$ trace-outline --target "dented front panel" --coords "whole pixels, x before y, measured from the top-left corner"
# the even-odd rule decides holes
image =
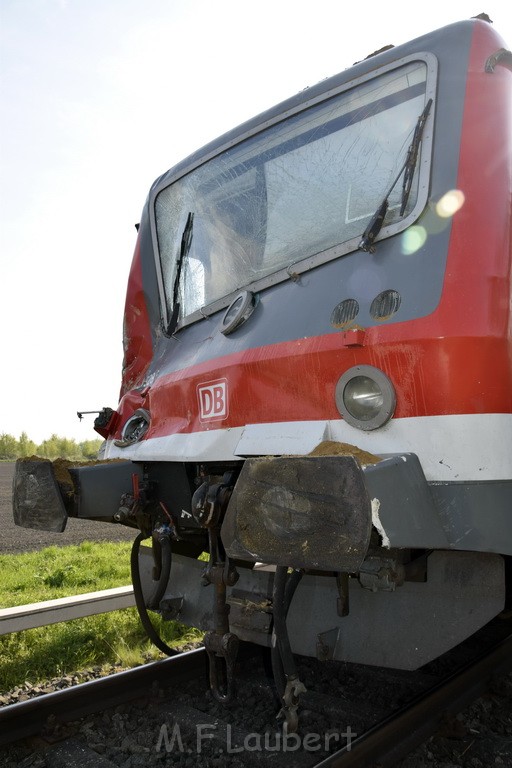
[[[292,457],[249,459],[245,463],[230,500],[222,530],[222,539],[230,557],[300,568],[353,571],[358,569],[367,552],[371,530],[371,506],[358,462],[351,456],[329,457]]]

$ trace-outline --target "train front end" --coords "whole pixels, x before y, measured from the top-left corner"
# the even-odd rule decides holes
[[[238,638],[271,646],[275,677],[290,724],[300,688],[292,653],[391,667],[417,668],[467,637],[501,611],[505,603],[506,561],[512,555],[511,188],[512,86],[511,57],[498,35],[483,21],[457,23],[370,58],[302,93],[217,140],[161,177],[151,189],[141,221],[125,304],[123,388],[118,408],[101,412],[95,427],[106,439],[103,462],[87,467],[68,467],[67,486],[51,467],[19,462],[14,511],[19,524],[63,527],[67,515],[127,524],[154,541],[152,550],[137,550],[135,579],[143,606],[206,630],[213,692],[222,702],[230,699]]]

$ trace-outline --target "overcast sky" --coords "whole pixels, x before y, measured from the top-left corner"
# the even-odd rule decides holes
[[[95,438],[92,417],[79,423],[75,411],[117,406],[122,355],[122,316],[126,285],[141,209],[152,181],[176,162],[218,135],[298,91],[340,71],[385,44],[396,45],[454,21],[486,11],[510,48],[512,44],[512,3],[490,0],[487,8],[460,0],[443,3],[380,2],[351,3],[329,0],[302,3],[297,0],[260,0],[256,3],[227,0],[0,0],[1,151],[0,206],[1,295],[0,431],[18,436],[25,430],[37,443],[55,433],[80,440]]]

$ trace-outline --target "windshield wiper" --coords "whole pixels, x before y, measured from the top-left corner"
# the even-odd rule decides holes
[[[400,212],[400,217],[404,215],[410,193],[424,128],[433,101],[430,97],[416,124],[412,140],[407,152],[405,161],[380,205],[364,232],[358,248],[367,252],[374,252],[374,242],[382,227],[389,207],[389,197],[403,173],[402,194]]]
[[[173,312],[167,330],[168,334],[172,335],[178,323],[180,307],[179,297],[179,293],[182,269],[184,261],[189,252],[192,240],[193,230],[194,213],[189,211],[180,242],[180,249],[177,260],[176,267],[176,272],[173,289]]]
[[[404,167],[404,176],[402,188],[402,195],[400,212],[400,216],[404,215],[405,210],[409,197],[418,156],[419,147],[421,142],[424,128],[433,101],[430,97],[425,107],[417,122],[411,144],[408,151]]]

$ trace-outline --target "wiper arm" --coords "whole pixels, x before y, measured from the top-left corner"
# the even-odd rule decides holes
[[[176,272],[173,289],[173,310],[167,331],[170,335],[173,333],[178,323],[180,307],[179,298],[179,293],[182,269],[184,261],[189,252],[192,240],[193,230],[194,213],[189,211],[182,235],[180,245],[180,249],[177,260]]]
[[[358,248],[367,252],[372,253],[376,250],[373,244],[383,225],[384,220],[388,210],[389,204],[388,197],[398,180],[399,176],[398,176],[385,198],[372,218],[364,232]],[[404,172],[402,167],[402,169],[400,173]]]
[[[402,196],[400,212],[400,216],[404,215],[405,210],[409,197],[418,155],[419,148],[422,138],[424,127],[433,101],[431,97],[426,104],[424,109],[417,122],[411,144],[408,150],[404,168],[405,169],[402,188]]]
[[[403,173],[404,175],[402,190],[400,216],[403,216],[409,197],[418,155],[424,128],[433,101],[430,97],[416,124],[412,140],[407,152],[405,161],[380,205],[364,232],[358,248],[367,252],[374,252],[374,241],[382,228],[389,206],[389,197]]]

